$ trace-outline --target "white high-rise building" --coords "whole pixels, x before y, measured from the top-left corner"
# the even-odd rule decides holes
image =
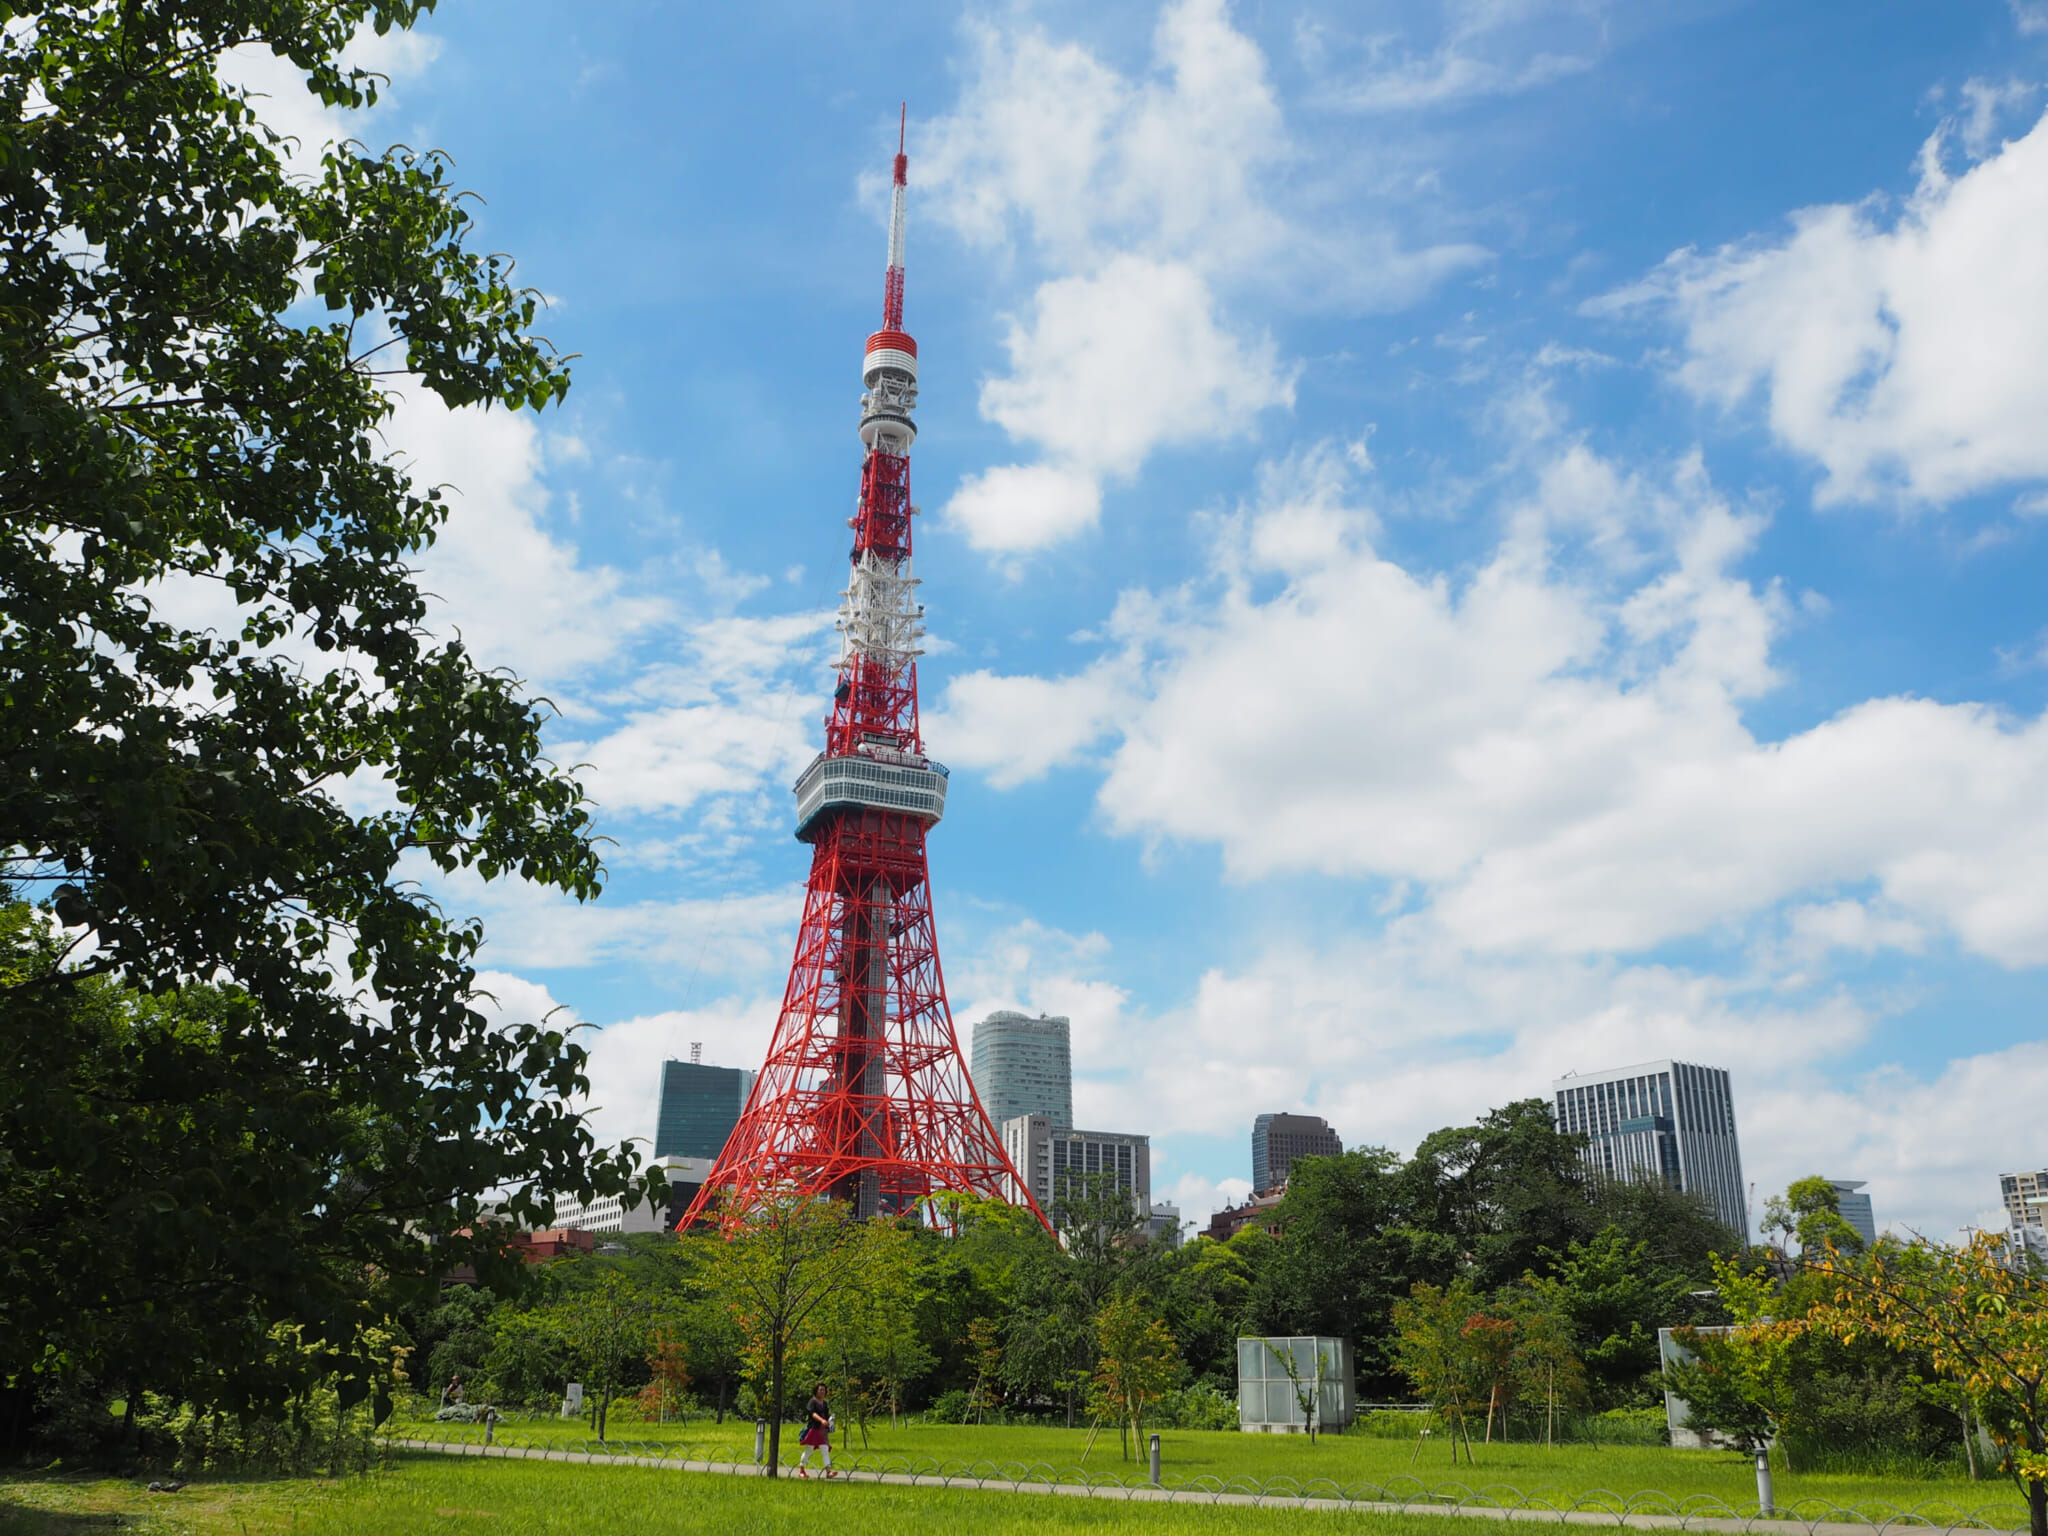
[[[2002,1202],[2012,1227],[2048,1225],[2048,1171],[2007,1173],[2000,1178]]]
[[[1747,1240],[1749,1220],[1728,1074],[1723,1069],[1665,1060],[1608,1071],[1567,1075],[1554,1081],[1554,1113],[1559,1129],[1588,1138],[1584,1156],[1589,1167],[1604,1177],[1640,1181],[1658,1179],[1673,1188],[1700,1195],[1727,1225]]]
[[[2048,1170],[2001,1174],[2001,1198],[2008,1216],[2014,1253],[2027,1254],[2048,1263]]]
[[[1056,1126],[1047,1115],[1019,1115],[1001,1123],[1005,1150],[1042,1210],[1053,1216],[1055,1205],[1068,1190],[1080,1195],[1096,1179],[1127,1194],[1140,1218],[1149,1220],[1152,1210],[1150,1199],[1149,1138],[1142,1134],[1096,1132]]]

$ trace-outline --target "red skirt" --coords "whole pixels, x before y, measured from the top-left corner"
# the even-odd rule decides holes
[[[829,1432],[825,1427],[812,1423],[805,1428],[799,1438],[799,1444],[810,1447],[822,1447],[829,1443]]]

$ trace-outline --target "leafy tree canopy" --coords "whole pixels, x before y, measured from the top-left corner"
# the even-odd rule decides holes
[[[471,1003],[479,927],[451,919],[401,876],[419,869],[517,876],[589,898],[602,876],[580,788],[541,756],[541,713],[513,680],[431,634],[411,560],[446,514],[438,491],[415,488],[379,439],[400,371],[449,403],[540,408],[569,385],[506,261],[469,250],[470,219],[439,155],[335,144],[301,175],[247,93],[222,83],[221,55],[246,46],[288,58],[330,108],[371,103],[379,81],[340,59],[359,27],[408,27],[431,0],[43,0],[0,4],[0,876],[63,925],[58,943],[11,917],[0,1084],[0,1380],[124,1359],[170,1374],[161,1384],[234,1402],[274,1399],[292,1384],[241,1369],[243,1339],[272,1320],[303,1324],[310,1370],[345,1366],[377,1304],[369,1290],[423,1287],[475,1247],[487,1190],[512,1185],[514,1219],[545,1218],[542,1189],[586,1195],[628,1186],[633,1158],[598,1149],[568,1102],[584,1088],[582,1051],[545,1022],[493,1029]],[[389,809],[356,813],[340,794],[348,781],[382,783]],[[64,1199],[66,1178],[87,1169],[121,1201]],[[229,617],[209,627],[186,621],[196,591]],[[182,1243],[194,1256],[151,1277],[158,1257]],[[195,1127],[184,1149],[169,1136],[183,1114]]]

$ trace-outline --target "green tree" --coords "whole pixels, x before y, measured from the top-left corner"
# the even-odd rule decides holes
[[[1049,1239],[1029,1253],[1015,1271],[1010,1305],[1003,1314],[1004,1351],[1001,1368],[1005,1385],[1015,1393],[1063,1405],[1067,1427],[1074,1427],[1077,1398],[1085,1392],[1094,1357],[1092,1318],[1086,1304],[1073,1260]]]
[[[1246,1316],[1257,1266],[1274,1240],[1263,1228],[1248,1225],[1224,1242],[1199,1237],[1180,1249],[1163,1282],[1163,1317],[1179,1342],[1191,1375],[1227,1395],[1234,1392],[1236,1339],[1247,1332]]]
[[[1656,1264],[1645,1240],[1630,1241],[1617,1226],[1608,1226],[1587,1241],[1574,1241],[1563,1254],[1544,1254],[1548,1276],[1526,1278],[1569,1323],[1579,1346],[1594,1405],[1605,1408],[1652,1402],[1659,1390],[1658,1328],[1706,1322],[1710,1313],[1692,1291],[1712,1278],[1711,1261],[1702,1279]]]
[[[1442,1129],[1425,1138],[1404,1171],[1413,1226],[1447,1241],[1480,1289],[1489,1291],[1519,1279],[1526,1271],[1542,1268],[1544,1251],[1564,1252],[1572,1242],[1591,1238],[1601,1224],[1589,1175],[1580,1157],[1584,1139],[1557,1130],[1547,1103],[1532,1098],[1493,1110],[1475,1125]]]
[[[714,1291],[726,1305],[743,1340],[743,1356],[752,1374],[769,1422],[767,1474],[778,1476],[781,1426],[789,1404],[791,1366],[814,1355],[820,1344],[819,1313],[842,1288],[858,1284],[863,1249],[858,1225],[838,1203],[790,1196],[767,1204],[729,1239],[716,1240],[710,1269]]]
[[[1631,1246],[1641,1243],[1644,1263],[1659,1277],[1681,1278],[1694,1290],[1711,1285],[1713,1256],[1738,1254],[1746,1245],[1743,1236],[1725,1224],[1701,1194],[1675,1189],[1659,1180],[1603,1179],[1595,1181],[1590,1191],[1596,1207],[1599,1227],[1613,1226]]]
[[[413,1331],[416,1386],[422,1392],[434,1397],[455,1376],[473,1384],[481,1375],[492,1344],[491,1316],[499,1300],[489,1289],[457,1285],[446,1290]]]
[[[1768,1268],[1747,1268],[1731,1259],[1716,1261],[1718,1290],[1733,1323],[1726,1332],[1708,1332],[1693,1328],[1678,1330],[1673,1337],[1695,1358],[1666,1369],[1673,1393],[1687,1402],[1692,1423],[1723,1434],[1751,1453],[1776,1442],[1785,1454],[1787,1472],[1792,1471],[1792,1431],[1799,1422],[1799,1346],[1809,1331],[1805,1318],[1779,1315],[1786,1311],[1776,1278]]]
[[[401,867],[515,876],[589,898],[602,878],[581,790],[542,755],[542,713],[509,678],[425,631],[426,600],[409,565],[446,515],[440,492],[415,488],[380,439],[399,370],[448,403],[540,408],[569,384],[504,260],[467,249],[470,220],[439,156],[341,143],[296,175],[252,97],[221,81],[221,54],[242,45],[287,58],[330,107],[372,101],[377,79],[337,61],[359,26],[410,26],[428,0],[38,0],[8,6],[0,38],[0,844],[0,876],[64,924],[63,945],[0,979],[0,1382],[34,1371],[152,1372],[153,1384],[238,1407],[277,1403],[337,1370],[343,1397],[372,1390],[366,1332],[457,1263],[503,1261],[485,1200],[506,1187],[514,1220],[545,1220],[548,1190],[585,1196],[627,1188],[634,1159],[597,1148],[572,1104],[585,1087],[582,1050],[544,1021],[494,1025],[472,1002],[480,927],[443,912]],[[95,975],[155,998],[204,982],[203,1026],[176,1029],[91,991]],[[280,1321],[302,1328],[294,1365],[272,1369],[249,1341]],[[184,1111],[218,1134],[121,1160]],[[78,1147],[93,1146],[99,1199],[69,1198]],[[177,598],[197,586],[227,617],[193,622]],[[389,808],[352,812],[341,789],[378,784]],[[238,1117],[265,1145],[253,1156],[224,1132]]]
[[[1794,1181],[1783,1195],[1767,1198],[1760,1224],[1764,1231],[1779,1233],[1781,1250],[1789,1255],[1791,1243],[1796,1239],[1801,1256],[1819,1257],[1831,1248],[1846,1254],[1862,1253],[1865,1246],[1861,1236],[1840,1214],[1840,1193],[1829,1180],[1817,1175]]]
[[[662,1299],[618,1273],[610,1273],[592,1285],[555,1303],[556,1324],[573,1353],[591,1398],[592,1427],[599,1441],[606,1439],[610,1404],[627,1383],[630,1368],[642,1363],[653,1349],[662,1317]]]
[[[1090,1411],[1099,1420],[1113,1418],[1118,1423],[1125,1460],[1130,1458],[1132,1440],[1141,1438],[1144,1410],[1175,1386],[1182,1370],[1176,1343],[1164,1324],[1136,1296],[1120,1295],[1107,1300],[1093,1321],[1098,1356],[1090,1387]]]
[[[1813,1328],[1843,1339],[1876,1338],[1897,1349],[1924,1351],[1938,1376],[1961,1388],[2002,1453],[2002,1467],[2027,1499],[2032,1536],[2048,1536],[2048,1282],[2031,1256],[2011,1254],[2003,1237],[1979,1232],[1962,1248],[1919,1240],[1909,1244],[1883,1243],[1863,1257],[1832,1251],[1815,1266],[1826,1297],[1808,1314]]]
[[[895,1419],[908,1381],[928,1367],[932,1357],[917,1335],[916,1294],[919,1281],[919,1249],[913,1233],[895,1221],[869,1220],[848,1236],[854,1251],[847,1281],[830,1290],[815,1312],[814,1345],[804,1358],[802,1370],[822,1376],[830,1385],[839,1416],[851,1412],[852,1424],[842,1426],[842,1435],[857,1427],[866,1445],[870,1418],[884,1408]]]
[[[1470,1282],[1460,1278],[1444,1288],[1417,1282],[1410,1296],[1396,1303],[1392,1312],[1395,1364],[1448,1428],[1455,1462],[1462,1436],[1467,1463],[1473,1461],[1466,1418],[1484,1392],[1484,1373],[1469,1326],[1480,1313],[1480,1301]]]

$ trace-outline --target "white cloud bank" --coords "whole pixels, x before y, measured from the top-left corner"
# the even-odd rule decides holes
[[[1326,469],[1231,522],[1216,543],[1207,581],[1178,593],[1127,593],[1111,630],[1120,648],[1067,679],[968,676],[953,683],[940,718],[962,728],[941,749],[958,765],[988,768],[1008,784],[1081,757],[1108,736],[1100,805],[1112,828],[1133,836],[1215,844],[1240,878],[1307,872],[1413,882],[1448,935],[1470,950],[1627,953],[1741,924],[1783,902],[1875,890],[1890,920],[1858,931],[1871,944],[1941,930],[1971,951],[2011,966],[2048,962],[2048,720],[2013,718],[1988,705],[1875,698],[1777,742],[1758,739],[1743,710],[1777,683],[1769,654],[1790,604],[1737,574],[1761,523],[1726,503],[1693,457],[1651,473],[1626,473],[1573,442],[1545,446],[1529,490],[1504,508],[1500,546],[1459,580],[1405,570],[1374,548],[1370,519],[1336,495]]]
[[[1600,302],[1608,310],[1653,306],[1668,311],[1684,329],[1678,381],[1700,398],[1731,408],[1761,393],[1772,433],[1825,468],[1820,502],[1889,499],[1936,503],[2048,475],[2048,263],[2048,118],[1956,176],[1942,168],[1949,136],[1987,146],[1999,101],[1978,81],[1964,122],[1940,129],[1923,150],[1919,188],[1891,215],[1881,199],[1810,208],[1793,215],[1790,238],[1673,255],[1644,283]]]

